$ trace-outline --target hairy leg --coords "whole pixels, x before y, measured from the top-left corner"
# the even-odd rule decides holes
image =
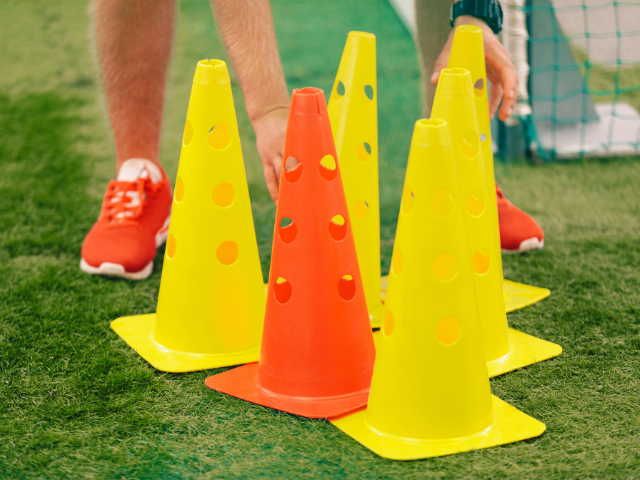
[[[450,14],[451,2],[444,0],[415,0],[417,29],[416,38],[419,54],[421,70],[421,80],[423,107],[423,116],[428,119],[430,116],[436,89],[436,85],[430,83],[436,61],[446,43],[451,30],[450,23]]]
[[[176,5],[174,0],[94,0],[95,32],[110,120],[116,148],[116,173],[125,161],[131,158],[144,158],[159,164],[159,150],[165,87],[175,29]]]

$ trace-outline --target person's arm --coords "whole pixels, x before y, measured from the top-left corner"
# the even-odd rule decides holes
[[[283,154],[289,103],[289,98],[278,51],[269,0],[211,0],[219,29],[230,59],[241,85],[247,110],[256,135],[257,148],[263,165],[266,184],[273,201],[277,202],[279,182]]]
[[[431,82],[436,85],[441,70],[447,67],[454,35],[455,27],[462,25],[476,25],[483,29],[484,46],[487,76],[492,85],[490,94],[489,105],[490,115],[492,120],[503,98],[499,114],[499,118],[504,121],[510,116],[516,101],[519,81],[514,67],[507,51],[500,42],[498,38],[482,19],[464,15],[456,18],[454,28],[451,32],[444,48],[437,60]]]

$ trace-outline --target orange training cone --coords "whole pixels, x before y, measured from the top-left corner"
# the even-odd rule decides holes
[[[260,361],[208,378],[205,383],[211,388],[262,405],[307,417],[320,418],[342,414],[367,404],[375,354],[370,324],[349,216],[323,91],[314,87],[293,91],[287,130],[284,158],[294,157],[300,164],[288,173],[283,167],[277,213]]]

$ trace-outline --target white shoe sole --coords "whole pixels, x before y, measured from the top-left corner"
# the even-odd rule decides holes
[[[521,253],[532,250],[541,249],[544,247],[544,240],[539,240],[535,237],[529,239],[523,240],[520,244],[518,250],[508,250],[502,249],[502,253]]]
[[[82,257],[80,263],[80,268],[83,272],[94,275],[100,275],[120,277],[132,280],[140,280],[148,278],[151,274],[153,270],[153,260],[146,265],[143,269],[137,272],[127,272],[123,265],[107,262],[102,263],[99,267],[94,267],[88,264]],[[167,241],[168,233],[170,219],[170,215],[156,235],[155,239],[157,248]]]

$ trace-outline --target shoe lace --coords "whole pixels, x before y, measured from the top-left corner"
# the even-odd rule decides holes
[[[139,178],[131,182],[112,180],[109,184],[103,205],[102,213],[108,223],[113,225],[131,222],[135,222],[137,218],[142,212],[147,199],[146,190],[150,181],[148,178]]]

